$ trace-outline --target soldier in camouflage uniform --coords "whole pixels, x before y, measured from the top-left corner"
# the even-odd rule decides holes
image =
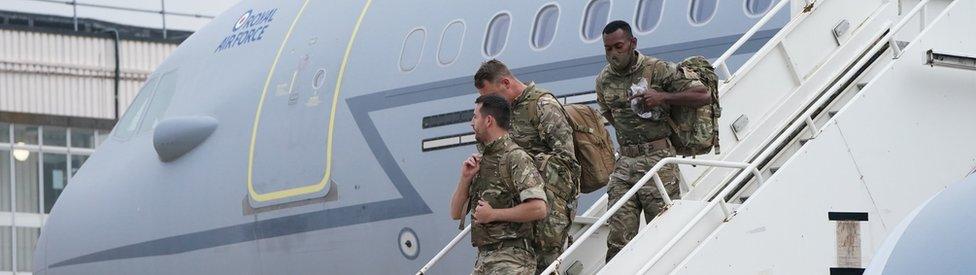
[[[481,95],[494,94],[502,96],[511,104],[512,111],[511,132],[512,139],[534,157],[536,165],[542,176],[549,201],[550,213],[546,219],[536,223],[535,241],[534,245],[537,255],[537,262],[540,272],[555,260],[563,252],[577,205],[577,198],[579,190],[580,167],[575,155],[573,140],[573,130],[568,121],[561,105],[549,91],[538,87],[534,83],[524,84],[515,77],[501,61],[491,60],[483,63],[474,77],[475,85]]]
[[[696,80],[678,73],[675,64],[643,55],[636,51],[636,40],[628,23],[621,21],[615,21],[608,24],[602,33],[608,64],[596,78],[597,101],[604,116],[614,127],[620,150],[608,187],[609,207],[616,203],[647,171],[663,158],[674,156],[674,150],[668,139],[672,130],[664,120],[653,120],[640,118],[631,107],[630,100],[634,99],[642,101],[646,109],[666,110],[669,105],[700,106],[710,103],[711,98],[706,87]],[[609,219],[610,231],[607,240],[607,261],[614,257],[636,234],[639,228],[640,212],[644,212],[645,218],[648,222],[661,211],[664,204],[654,183],[650,180]],[[663,167],[659,174],[671,198],[679,198],[677,182],[679,171],[674,164]],[[633,96],[629,95],[631,85],[636,83],[649,75],[647,92]]]
[[[506,101],[499,96],[483,96],[478,98],[472,124],[481,155],[473,155],[463,163],[459,182],[451,202],[451,215],[464,225],[463,217],[471,210],[472,222],[471,240],[473,246],[479,248],[473,274],[534,274],[536,270],[535,254],[531,244],[533,235],[533,222],[545,218],[548,212],[547,200],[541,177],[535,167],[532,158],[512,140],[508,132],[510,110]]]

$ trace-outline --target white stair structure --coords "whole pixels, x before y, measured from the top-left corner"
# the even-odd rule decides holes
[[[976,138],[976,107],[976,67],[972,66],[976,50],[976,32],[963,26],[973,26],[976,2],[962,1],[817,1],[809,12],[797,16],[752,59],[722,87],[723,125],[730,125],[740,113],[757,118],[759,126],[737,133],[738,140],[729,141],[731,129],[723,129],[723,148],[732,148],[717,158],[727,162],[735,160],[759,169],[767,181],[746,180],[750,174],[708,168],[686,169],[685,176],[693,178],[689,192],[638,234],[631,243],[606,266],[590,257],[572,257],[586,251],[572,252],[559,270],[581,258],[589,261],[580,261],[582,273],[619,274],[824,274],[836,270],[859,270],[867,263],[890,229],[919,204],[949,184],[964,178],[976,165],[976,147],[966,144]],[[735,211],[727,218],[717,208],[703,208],[692,221],[656,225],[658,220],[675,220],[670,215],[685,216],[686,200],[726,206]],[[838,45],[822,52],[823,33],[830,37],[831,31],[841,20],[849,20],[851,27]],[[956,67],[928,64],[930,56],[954,58]],[[810,66],[794,57],[811,55]]]
[[[734,74],[728,71],[723,62],[737,50],[740,42],[713,63],[723,80],[720,86],[722,154],[689,159],[669,158],[651,169],[637,185],[649,182],[661,185],[655,173],[666,161],[682,165],[682,198],[673,200],[662,194],[669,208],[644,226],[635,238],[609,263],[604,264],[607,219],[620,205],[607,206],[606,195],[576,220],[573,245],[545,271],[569,274],[825,274],[835,271],[856,272],[867,264],[890,229],[919,204],[949,184],[962,179],[976,167],[976,122],[976,29],[976,0],[820,0],[815,2],[782,0],[766,16],[792,4],[793,19]],[[467,232],[463,232],[419,273],[423,273]],[[739,41],[745,41],[769,19],[765,17]]]

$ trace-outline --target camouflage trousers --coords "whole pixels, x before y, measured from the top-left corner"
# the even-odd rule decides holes
[[[542,220],[535,222],[533,246],[536,253],[538,272],[542,271],[552,263],[564,251],[566,242],[568,238],[570,226],[576,213],[577,204],[576,195],[578,188],[577,181],[569,170],[555,164],[548,164],[542,173],[545,183],[549,209],[548,216]]]
[[[574,198],[570,203],[564,200],[547,191],[549,202],[549,215],[543,220],[536,222],[535,229],[535,238],[532,243],[536,253],[537,266],[541,267],[538,271],[540,272],[550,265],[565,250],[565,243],[568,238],[569,229],[573,219],[575,212],[577,202]]]
[[[472,274],[476,275],[487,274],[509,274],[528,275],[535,274],[536,270],[535,256],[532,253],[522,248],[509,246],[506,246],[491,250],[479,250]]]
[[[607,238],[607,248],[606,261],[609,262],[638,232],[640,225],[640,215],[642,210],[646,221],[652,220],[661,210],[664,205],[663,200],[653,180],[649,180],[609,219],[609,234]],[[615,167],[608,184],[608,208],[617,202],[643,175],[663,158],[674,156],[673,149],[668,148],[656,151],[650,154],[636,157],[621,156],[615,163]],[[675,164],[665,165],[658,173],[670,197],[675,200],[680,196],[677,181],[679,170]]]

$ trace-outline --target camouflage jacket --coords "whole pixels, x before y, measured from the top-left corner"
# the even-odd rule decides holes
[[[473,211],[476,207],[479,200],[485,200],[495,209],[511,208],[529,199],[538,199],[547,200],[541,177],[535,167],[532,158],[526,152],[513,142],[509,135],[505,135],[494,141],[487,143],[482,148],[482,156],[479,170],[469,187],[468,211]],[[496,243],[506,239],[531,238],[533,231],[533,223],[494,222],[486,224],[472,223],[471,241],[473,246],[481,246]]]
[[[561,105],[549,91],[537,87],[534,83],[530,83],[519,97],[515,98],[512,104],[511,135],[514,141],[536,159],[536,167],[544,173],[549,170],[542,166],[555,164],[559,172],[574,175],[572,178],[577,179],[572,182],[547,182],[546,188],[551,190],[565,199],[575,196],[578,189],[577,184],[580,171],[580,167],[575,155],[573,139],[573,130],[568,121]],[[554,184],[559,184],[567,186],[549,186]],[[543,174],[544,178],[551,176]]]
[[[640,118],[630,106],[629,99],[630,86],[638,82],[646,75],[650,75],[652,79],[648,79],[648,87],[664,92],[675,93],[696,85],[702,85],[699,81],[684,77],[678,70],[675,64],[644,55],[637,52],[638,60],[627,72],[617,72],[608,63],[596,78],[596,94],[601,113],[610,113],[613,119],[611,123],[615,128],[618,144],[622,146],[634,145],[649,142],[669,136],[672,131],[665,121],[654,121]]]

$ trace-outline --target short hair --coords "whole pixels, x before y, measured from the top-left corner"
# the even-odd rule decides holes
[[[484,85],[484,81],[493,82],[497,80],[503,76],[508,76],[512,74],[504,63],[496,59],[492,59],[482,63],[477,71],[474,76],[474,84],[476,88],[481,89]]]
[[[499,126],[504,129],[509,130],[510,128],[510,107],[508,102],[500,96],[493,94],[479,96],[474,103],[481,104],[480,110],[480,114],[484,116],[489,116],[493,117]]]
[[[626,22],[622,20],[616,20],[607,24],[603,30],[604,35],[613,33],[618,30],[622,30],[630,37],[634,37],[632,31],[631,26]]]

